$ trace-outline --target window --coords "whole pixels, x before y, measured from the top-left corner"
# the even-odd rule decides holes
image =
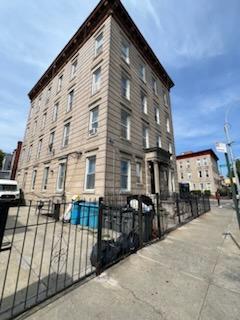
[[[188,179],[190,180],[192,178],[192,174],[190,173],[188,173]]]
[[[168,116],[166,119],[166,125],[168,134],[169,133],[171,132],[170,125],[170,120]]]
[[[130,161],[128,160],[121,160],[120,166],[120,185],[121,191],[130,191],[130,174],[131,170],[130,165]]]
[[[146,82],[146,70],[145,65],[141,64],[139,69],[139,73],[141,80],[144,80],[142,81]]]
[[[93,156],[86,159],[86,170],[85,185],[85,189],[88,190],[93,191],[95,188],[95,178],[96,160],[96,156]]]
[[[211,191],[211,183],[207,183],[206,186],[207,190]]]
[[[36,189],[35,188],[36,180],[37,173],[37,170],[33,170],[32,176],[31,189],[32,190]]]
[[[199,171],[198,174],[199,178],[202,178],[202,171]]]
[[[165,91],[163,94],[163,98],[165,106],[168,106],[168,101],[167,94]]]
[[[66,170],[66,162],[63,162],[59,164],[57,180],[57,190],[58,192],[63,191],[64,185],[65,176]]]
[[[203,159],[203,163],[206,167],[208,164],[208,159],[206,158]]]
[[[205,170],[205,175],[207,179],[209,176],[209,171],[207,170]]]
[[[62,146],[64,147],[68,146],[69,142],[70,125],[70,124],[71,123],[68,123],[64,125],[63,137],[63,141]]]
[[[142,183],[142,164],[139,162],[137,162],[136,165],[136,177],[137,183],[140,183],[138,184]]]
[[[44,113],[42,119],[41,129],[44,129],[45,127],[47,115],[47,113]]]
[[[182,171],[181,174],[181,179],[184,179],[184,175]]]
[[[172,156],[173,150],[172,145],[173,144],[169,143],[169,152]]]
[[[40,157],[42,145],[42,139],[40,139],[38,143],[37,153],[36,158],[39,159]]]
[[[182,170],[183,167],[182,162],[180,162],[180,167]]]
[[[97,93],[100,89],[101,85],[101,67],[99,68],[95,71],[93,72],[92,83],[92,93],[93,95]]]
[[[155,120],[157,124],[160,124],[160,111],[158,106],[155,106],[154,108]]]
[[[162,143],[160,135],[158,135],[156,139],[156,145],[158,148],[162,148]]]
[[[129,64],[130,63],[129,52],[129,44],[124,41],[123,43],[122,41],[121,48],[121,56],[124,60],[125,62]]]
[[[65,111],[70,112],[72,109],[74,97],[74,89],[70,91],[68,95],[68,99],[67,110]]]
[[[98,118],[99,108],[98,106],[96,107],[91,110],[90,111],[90,117],[89,130],[89,134],[92,135],[96,133],[98,128]]]
[[[32,134],[35,135],[37,127],[37,120],[35,120],[33,125],[33,129]]]
[[[33,112],[34,106],[35,105],[31,104],[29,114],[29,120],[31,117]]]
[[[30,145],[28,152],[28,162],[31,158],[32,150],[33,145]]]
[[[24,147],[21,153],[21,163],[23,163],[25,159],[25,155],[26,151]]]
[[[126,76],[122,76],[121,83],[121,95],[127,99],[130,100],[130,81]]]
[[[121,137],[127,140],[130,140],[130,117],[128,113],[126,111],[122,110],[121,113]]]
[[[152,78],[152,84],[153,92],[157,95],[158,94],[157,87],[157,82],[155,78]]]
[[[62,74],[58,79],[57,93],[58,92],[60,92],[62,88],[63,76]]]
[[[188,159],[187,164],[187,168],[190,168],[190,161]]]
[[[27,177],[28,173],[26,172],[25,172],[23,177],[22,188],[25,189],[26,185]]]
[[[197,165],[200,166],[201,166],[201,159],[197,159]]]
[[[78,61],[76,60],[74,60],[71,65],[71,74],[70,79],[73,79],[76,73]]]
[[[54,104],[53,110],[53,114],[52,121],[55,122],[57,120],[58,116],[59,107],[59,103],[58,102]]]
[[[141,109],[143,113],[147,114],[147,99],[146,95],[142,92],[141,93]]]
[[[40,96],[39,95],[37,107],[37,110],[38,112],[41,106],[42,97]]]
[[[47,188],[48,181],[49,171],[49,167],[45,167],[44,169],[43,176],[42,186],[42,190],[46,190]]]
[[[100,34],[100,36],[99,34],[95,40],[95,56],[99,55],[102,52],[103,48],[103,33]]]
[[[55,132],[54,131],[50,133],[49,142],[49,146],[48,147],[49,153],[52,153],[53,151],[54,140],[55,136]]]
[[[200,185],[200,190],[203,191],[204,189],[204,184],[202,182]]]
[[[47,91],[46,103],[48,103],[51,95],[51,87],[49,87]]]
[[[144,126],[143,127],[142,131],[143,137],[143,147],[145,148],[149,148],[149,135],[148,128]]]

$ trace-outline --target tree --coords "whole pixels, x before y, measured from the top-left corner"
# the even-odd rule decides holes
[[[2,169],[2,165],[3,159],[5,155],[5,154],[0,148],[0,169]]]

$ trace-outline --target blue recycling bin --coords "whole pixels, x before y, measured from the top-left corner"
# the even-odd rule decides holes
[[[71,221],[70,219],[71,224],[76,225],[80,224],[80,209],[79,204],[78,202],[74,202],[72,206],[71,213]]]
[[[80,210],[80,225],[89,227],[95,229],[97,228],[98,224],[98,204],[95,202],[85,202],[79,204]]]

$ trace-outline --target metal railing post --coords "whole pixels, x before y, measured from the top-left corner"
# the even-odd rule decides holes
[[[156,203],[157,215],[157,219],[158,233],[158,237],[161,238],[162,236],[161,224],[160,217],[160,206],[159,195],[160,194],[156,193]]]
[[[144,247],[143,246],[143,223],[142,206],[142,199],[140,195],[138,197],[138,220],[139,232],[140,244],[140,248]]]
[[[98,215],[98,225],[97,242],[97,260],[96,275],[100,275],[102,271],[102,234],[103,216],[103,197],[99,198]]]
[[[1,251],[3,240],[5,230],[8,216],[9,207],[9,203],[0,203],[0,251]]]

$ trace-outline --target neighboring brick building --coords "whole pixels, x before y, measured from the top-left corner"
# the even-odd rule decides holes
[[[178,177],[179,183],[184,184],[189,184],[190,190],[199,190],[203,191],[208,190],[213,194],[221,187],[221,180],[218,169],[218,158],[211,148],[210,149],[197,152],[187,152],[177,156],[177,165]]]
[[[174,84],[119,0],[101,1],[98,5],[29,93],[31,103],[18,171],[18,180],[27,198],[71,198],[75,193],[87,197],[103,196],[108,193],[140,193],[149,194],[162,191],[175,191],[177,186],[176,163],[171,109],[169,91]]]

